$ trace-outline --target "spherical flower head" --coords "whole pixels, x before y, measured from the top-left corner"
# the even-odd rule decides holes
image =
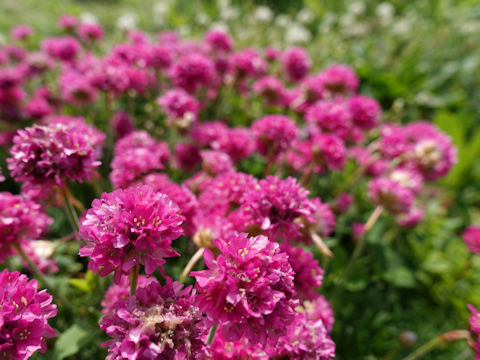
[[[205,37],[204,42],[210,52],[220,54],[225,53],[229,53],[233,48],[233,41],[227,33],[217,30],[213,30],[206,33]]]
[[[318,290],[321,286],[323,281],[323,271],[320,267],[317,261],[313,258],[313,254],[299,247],[292,246],[287,243],[282,243],[281,250],[288,255],[288,260],[295,274],[294,277],[294,284],[297,295],[300,300],[314,300],[318,295]]]
[[[239,359],[258,360],[269,360],[269,357],[265,351],[263,346],[259,344],[251,345],[245,336],[235,341],[227,341],[222,335],[222,331],[220,327],[217,331],[211,346],[211,360],[235,360]]]
[[[285,151],[297,140],[298,134],[298,127],[292,119],[283,115],[269,115],[257,120],[252,125],[251,130],[256,139],[256,144],[257,150],[261,155],[272,158],[277,157],[280,153]]]
[[[123,137],[116,142],[114,148],[114,155],[118,155],[124,152],[129,149],[139,147],[149,147],[154,146],[157,144],[156,140],[145,131],[134,131]]]
[[[102,28],[101,26],[97,24],[87,23],[82,23],[78,28],[78,34],[79,36],[83,41],[88,43],[100,41],[104,37],[104,33]]]
[[[405,227],[413,227],[415,226],[423,220],[424,216],[424,210],[420,208],[415,207],[411,207],[406,213],[403,213],[399,215],[396,219],[396,223],[400,226]]]
[[[58,22],[60,27],[64,30],[68,31],[72,31],[76,27],[78,23],[78,19],[74,16],[73,15],[65,14],[60,17]]]
[[[148,185],[121,190],[117,190],[110,193],[103,193],[101,199],[95,199],[92,204],[92,208],[88,210],[81,226],[79,234],[87,243],[80,251],[80,256],[90,256],[89,268],[101,276],[105,276],[112,272],[116,273],[114,279],[117,284],[123,274],[127,274],[132,267],[140,264],[144,265],[146,274],[150,276],[158,266],[162,271],[162,266],[165,262],[164,258],[180,255],[171,246],[173,241],[183,234],[182,224],[184,217],[180,215],[178,206],[169,199],[167,195],[153,191]]]
[[[403,156],[409,152],[411,148],[411,144],[409,144],[406,134],[403,127],[398,125],[392,124],[387,124],[380,127],[380,137],[378,145],[379,151],[383,155],[388,159],[392,159],[397,158]]]
[[[451,139],[446,135],[437,130],[433,125],[422,122],[416,122],[408,125],[405,129],[406,136],[413,142],[413,156],[415,164],[426,180],[433,181],[446,175],[457,161],[457,153],[456,149],[452,144]]]
[[[348,149],[348,156],[353,159],[361,166],[365,169],[365,173],[369,175],[377,177],[383,174],[387,171],[389,167],[390,161],[384,158],[379,158],[368,149],[364,147],[359,146],[355,146]]]
[[[208,122],[200,123],[194,126],[190,134],[191,139],[195,142],[201,147],[210,147],[211,149],[218,150],[220,146],[221,141],[228,136],[228,128],[224,122],[218,121],[212,121]]]
[[[11,34],[12,39],[16,40],[17,41],[21,41],[30,38],[34,33],[33,29],[30,26],[26,25],[18,25],[14,27],[13,27],[10,34]]]
[[[272,106],[281,106],[286,105],[286,90],[282,82],[277,78],[273,76],[267,76],[259,79],[253,84],[253,91],[261,97],[265,101],[267,105]]]
[[[254,152],[255,148],[255,142],[252,134],[250,129],[239,127],[228,129],[225,133],[226,136],[219,137],[218,148],[219,150],[229,155],[232,160],[236,162],[248,157]]]
[[[310,239],[309,233],[312,231],[323,237],[329,236],[334,230],[336,223],[335,216],[331,209],[329,204],[322,202],[320,198],[307,199],[309,207],[305,205],[310,211],[299,219],[303,226],[301,229],[302,234],[305,238],[301,240],[308,244],[311,241],[305,239]]]
[[[82,74],[81,74],[76,71],[69,70],[64,72],[59,78],[59,85],[63,98],[67,103],[78,106],[82,106],[90,104],[96,101],[98,95],[97,91],[91,84],[88,78]]]
[[[300,231],[303,226],[303,222],[314,223],[314,209],[312,202],[307,197],[309,192],[299,184],[295,178],[289,177],[282,180],[275,176],[268,176],[246,192],[242,198],[241,215],[245,222],[246,229],[251,233],[263,233],[273,241],[281,238],[288,241],[292,238],[298,237],[302,235]],[[305,221],[300,221],[303,217]]]
[[[184,216],[185,220],[182,226],[184,229],[186,234],[190,236],[194,234],[196,228],[193,223],[193,220],[198,210],[199,205],[196,196],[184,185],[179,185],[170,180],[167,175],[155,173],[157,174],[150,174],[144,177],[140,183],[151,186],[154,191],[161,192],[167,195],[173,202],[179,206],[180,214]]]
[[[202,160],[201,158],[199,149],[195,145],[187,143],[177,143],[174,148],[175,158],[175,163],[177,167],[185,170],[190,171],[194,170],[196,166],[200,164]]]
[[[180,122],[182,119],[185,123],[187,125],[182,127],[188,127],[192,122],[196,121],[199,108],[199,104],[197,100],[183,89],[172,89],[157,99],[157,102],[170,120]]]
[[[353,204],[354,200],[353,196],[347,193],[341,193],[337,198],[333,204],[332,209],[336,214],[343,214],[347,212],[351,206]]]
[[[122,111],[117,111],[111,119],[110,123],[113,129],[114,133],[117,138],[121,138],[131,133],[135,130],[135,126],[130,116],[126,112]]]
[[[305,120],[310,123],[314,124],[323,132],[332,133],[343,139],[347,138],[351,123],[351,114],[348,108],[346,107],[344,102],[337,100],[320,100],[310,107],[308,109],[305,114]]]
[[[202,167],[204,171],[208,174],[212,176],[235,171],[233,163],[229,155],[221,151],[205,150],[200,151],[200,155],[202,159]]]
[[[47,321],[57,314],[57,306],[52,304],[52,297],[44,290],[38,291],[39,286],[36,280],[28,280],[27,276],[15,271],[11,273],[5,269],[0,275],[0,355],[2,359],[25,360],[31,357],[36,351],[45,352],[46,348],[45,338],[51,338],[56,336],[57,334],[50,326]]]
[[[374,204],[382,206],[389,212],[393,214],[399,214],[408,212],[409,208],[412,206],[414,198],[412,191],[406,187],[393,180],[386,178],[376,178],[371,181],[368,189],[370,198]]]
[[[61,37],[57,37],[47,38],[43,40],[42,45],[42,50],[52,57],[59,60],[66,62],[73,62],[76,58],[80,51],[81,47],[79,43],[74,37],[68,36]]]
[[[24,111],[27,116],[36,119],[40,119],[52,113],[53,109],[45,98],[36,96],[38,97],[35,97],[25,105]]]
[[[97,159],[98,154],[86,134],[81,132],[73,126],[57,123],[46,126],[35,125],[32,127],[19,130],[13,140],[13,145],[10,151],[11,157],[7,159],[8,167],[13,177],[18,181],[24,181],[31,184],[39,184],[63,186],[66,178],[81,182],[85,179],[89,180],[100,163]]]
[[[327,92],[333,94],[337,94],[354,93],[357,89],[359,85],[359,80],[352,68],[346,65],[338,64],[330,67],[322,71],[319,75],[319,81]]]
[[[360,95],[356,95],[348,100],[348,106],[352,116],[353,123],[358,126],[362,129],[367,130],[374,128],[379,123],[381,115],[381,107],[379,103],[374,99],[370,97]]]
[[[42,273],[47,274],[51,273],[51,272],[55,273],[59,271],[56,261],[52,258],[56,245],[56,244],[50,241],[46,240],[34,240],[22,244],[22,248],[27,255],[33,262]],[[22,258],[22,263],[24,267],[32,272],[31,266]]]
[[[285,358],[295,360],[329,360],[335,358],[335,343],[331,340],[325,327],[321,320],[314,321],[310,319],[303,313],[297,313],[295,320],[288,328],[287,335],[280,338],[278,342],[270,347],[269,352],[272,357]]]
[[[283,67],[290,81],[297,82],[304,78],[307,74],[311,67],[311,60],[308,55],[308,53],[302,48],[298,47],[294,47],[286,50],[282,57]]]
[[[17,67],[6,67],[0,69],[0,89],[5,90],[12,89],[18,86],[22,83],[22,70]]]
[[[295,292],[293,282],[293,271],[288,261],[287,255],[280,251],[279,244],[270,241],[266,236],[247,237],[247,234],[232,232],[225,237],[213,241],[221,253],[215,258],[210,250],[205,250],[204,257],[208,270],[198,271],[191,274],[197,281],[196,286],[199,293],[198,303],[201,310],[206,313],[208,321],[221,324],[223,337],[227,340],[231,341],[239,340],[243,334],[253,344],[260,343],[265,344],[268,338],[274,340],[285,333],[286,326],[292,322],[295,314],[294,307],[299,303],[293,299]]]
[[[301,148],[303,157],[308,165],[313,162],[315,164],[314,171],[321,173],[327,170],[342,170],[346,160],[346,148],[343,140],[334,135],[326,134],[318,134],[313,136],[311,140],[304,142]]]
[[[174,85],[181,88],[190,93],[194,93],[201,88],[211,85],[215,75],[215,69],[213,61],[208,57],[200,53],[191,53],[183,56],[174,64],[172,65],[170,77]]]
[[[472,226],[470,226],[466,228],[466,230],[462,233],[462,237],[469,251],[476,254],[476,253],[480,253],[480,227]]]
[[[0,261],[4,261],[7,256],[12,254],[14,245],[24,246],[33,240],[39,239],[41,235],[45,234],[48,227],[53,221],[42,210],[40,205],[20,195],[14,195],[8,192],[0,192],[0,233],[1,237],[0,248]]]
[[[205,350],[205,344],[202,339],[207,335],[208,329],[203,324],[203,317],[197,305],[195,294],[191,293],[191,288],[182,289],[182,285],[168,278],[166,283],[163,287],[158,281],[151,281],[144,286],[137,289],[134,296],[130,296],[126,300],[117,302],[115,311],[101,320],[100,326],[112,339],[103,344],[108,350],[107,360],[154,359],[166,359],[170,360],[187,359],[199,359]]]
[[[244,49],[240,51],[232,54],[229,58],[230,70],[233,76],[238,80],[242,80],[249,77],[253,78],[257,78],[264,75],[267,70],[267,65],[265,61],[258,53],[258,52],[252,49]]]
[[[332,331],[335,319],[334,318],[334,314],[330,304],[326,298],[322,295],[318,295],[313,301],[305,301],[303,305],[307,316],[311,321],[315,321],[320,320],[322,321],[328,333]]]
[[[408,188],[415,194],[419,193],[423,186],[423,178],[421,174],[414,168],[404,167],[397,167],[391,171],[388,177],[393,180],[397,182],[403,186]]]

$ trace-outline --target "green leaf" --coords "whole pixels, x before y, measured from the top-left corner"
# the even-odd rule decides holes
[[[69,356],[76,354],[79,350],[81,346],[82,341],[88,337],[89,333],[88,331],[75,324],[63,333],[59,335],[58,339],[55,345],[54,358],[56,360],[60,360],[64,359]]]

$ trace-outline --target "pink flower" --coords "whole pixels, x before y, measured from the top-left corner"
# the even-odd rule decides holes
[[[294,82],[298,82],[306,76],[311,67],[311,60],[309,57],[307,52],[302,48],[297,47],[293,47],[286,50],[284,53],[282,58],[284,71],[285,71],[290,81]]]
[[[60,26],[63,30],[70,31],[71,31],[76,27],[78,23],[78,19],[74,16],[73,15],[65,14],[60,17],[58,22]]]
[[[231,51],[233,47],[232,40],[228,34],[217,30],[213,30],[206,33],[204,41],[207,48],[210,52],[215,53],[227,53]]]
[[[342,170],[343,166],[346,161],[346,150],[344,142],[341,139],[334,135],[324,134],[313,135],[312,139],[311,139],[299,144],[297,148],[304,162],[303,167],[306,168],[313,163],[314,167],[314,172],[323,173],[328,170]]]
[[[231,157],[233,161],[239,161],[250,156],[254,152],[255,148],[255,142],[252,135],[250,129],[239,127],[231,128],[226,130],[223,136],[219,137],[218,146],[219,150],[227,154]]]
[[[220,151],[203,150],[199,152],[202,159],[202,167],[205,172],[211,176],[215,176],[221,174],[235,171],[235,169],[232,161],[228,154]]]
[[[199,150],[195,145],[187,143],[177,143],[174,149],[176,166],[187,171],[192,171],[195,167],[201,163],[201,158]]]
[[[63,186],[66,178],[76,181],[88,180],[94,173],[94,169],[101,164],[97,159],[98,154],[87,134],[82,129],[70,124],[53,123],[47,126],[34,125],[34,126],[23,130],[19,130],[13,140],[14,144],[10,150],[11,157],[7,159],[8,167],[13,177],[18,181],[23,181],[33,184],[47,184]]]
[[[269,357],[265,351],[263,346],[259,344],[250,344],[246,337],[242,337],[238,340],[234,341],[227,341],[222,335],[221,327],[217,331],[211,346],[211,350],[212,354],[210,355],[212,360],[269,360]]]
[[[30,26],[26,25],[18,25],[11,29],[11,37],[15,40],[24,40],[31,37],[34,33],[33,29]]]
[[[280,153],[286,150],[297,140],[298,132],[297,126],[292,119],[283,115],[268,115],[255,121],[251,126],[251,130],[256,139],[256,143],[257,151],[262,155],[270,158],[274,158],[278,157]]]
[[[227,137],[228,128],[224,122],[218,121],[210,121],[196,124],[193,128],[190,135],[191,139],[195,142],[201,147],[209,147],[212,149],[217,150],[220,148],[220,144],[223,139]]]
[[[396,221],[399,226],[408,227],[413,227],[423,220],[424,216],[424,211],[420,208],[412,207],[405,213],[403,213],[399,215],[396,219]]]
[[[0,262],[3,262],[7,256],[14,253],[14,245],[18,244],[22,247],[26,246],[33,240],[39,239],[41,235],[45,234],[49,225],[54,221],[42,211],[40,205],[20,195],[14,195],[8,192],[0,192],[0,234],[2,234],[2,239],[0,242]]]
[[[207,314],[207,319],[213,324],[218,322],[221,326],[222,336],[227,340],[236,341],[244,335],[252,344],[260,343],[265,344],[268,338],[273,341],[286,332],[286,328],[294,319],[295,313],[294,308],[299,302],[292,299],[295,294],[293,283],[293,271],[288,261],[287,255],[281,252],[277,243],[273,243],[263,236],[248,238],[246,234],[232,232],[225,237],[214,241],[220,252],[216,260],[210,250],[205,250],[204,257],[208,270],[198,271],[191,274],[197,281],[196,286],[200,294],[198,301],[200,309]]]
[[[306,121],[316,125],[321,131],[334,134],[343,139],[345,139],[351,126],[351,114],[349,110],[343,102],[335,100],[320,100],[310,107],[305,114],[305,119]]]
[[[335,201],[332,206],[333,211],[337,214],[342,214],[347,212],[351,206],[354,201],[354,200],[353,196],[347,193],[343,193],[339,195]]]
[[[271,345],[268,352],[273,359],[277,357],[296,360],[329,360],[335,358],[335,344],[331,339],[322,321],[309,319],[304,313],[297,313],[295,320],[288,328],[287,334],[279,339],[278,343]]]
[[[115,311],[101,320],[100,326],[112,339],[102,345],[108,347],[109,353],[106,360],[161,359],[173,360],[188,359],[199,359],[205,350],[205,344],[202,339],[207,335],[208,330],[203,324],[202,314],[197,306],[196,297],[191,291],[191,286],[182,290],[182,285],[167,278],[167,283],[163,286],[157,281],[152,281],[137,289],[135,295],[119,301],[115,305]]]
[[[111,119],[110,122],[113,129],[114,133],[117,138],[121,138],[131,133],[135,130],[135,126],[130,116],[126,112],[122,111],[117,111]]]
[[[409,208],[412,206],[414,198],[412,191],[408,188],[399,184],[398,182],[387,178],[376,178],[370,182],[368,190],[370,198],[374,204],[382,206],[389,212],[393,214],[399,214],[408,212]]]
[[[201,88],[205,88],[211,85],[215,75],[214,62],[208,57],[199,53],[191,53],[183,56],[173,65],[172,65],[170,77],[174,85],[183,89],[190,93],[194,93]]]
[[[83,23],[78,27],[77,31],[79,36],[83,41],[88,43],[90,42],[94,42],[98,41],[102,39],[104,35],[103,30],[101,26],[97,24]]]
[[[381,108],[379,104],[375,99],[368,97],[360,95],[356,95],[348,100],[348,106],[352,115],[352,119],[354,124],[365,130],[368,130],[373,128],[379,123],[381,115]]]
[[[466,230],[462,233],[462,237],[469,251],[476,254],[476,253],[480,253],[480,227],[472,226],[470,226],[466,228]]]
[[[82,106],[90,104],[96,101],[98,95],[97,91],[91,84],[87,77],[75,71],[65,71],[59,78],[59,84],[60,90],[65,101],[70,104],[78,106]]]
[[[263,58],[256,51],[248,48],[232,54],[229,58],[230,67],[230,71],[236,80],[243,80],[248,77],[255,78],[265,75],[267,69],[267,65]]]
[[[281,106],[286,105],[286,92],[285,88],[283,84],[278,78],[271,76],[267,76],[259,79],[254,83],[253,87],[253,91],[259,95],[266,103],[269,106]]]
[[[165,113],[167,114],[168,118],[174,121],[183,119],[188,127],[192,122],[196,121],[199,108],[199,104],[195,98],[182,89],[172,89],[167,92],[163,95],[157,99],[157,102]]]
[[[472,312],[472,316],[469,318],[470,326],[471,331],[473,332],[471,341],[475,341],[474,342],[472,346],[475,353],[475,360],[480,360],[480,314],[473,305],[468,305],[469,310]]]
[[[25,360],[31,357],[36,351],[45,352],[46,348],[45,338],[51,338],[56,336],[57,334],[50,326],[47,321],[58,313],[56,305],[51,304],[53,298],[44,290],[38,291],[39,286],[36,280],[28,280],[27,276],[15,271],[11,273],[7,270],[3,270],[0,274],[0,353],[4,359],[21,360]]]
[[[157,266],[161,268],[165,262],[164,258],[179,255],[171,246],[173,240],[183,234],[182,224],[184,217],[179,214],[179,208],[165,194],[154,192],[150,186],[142,186],[123,190],[117,190],[110,193],[103,193],[101,199],[95,199],[92,204],[92,208],[88,210],[80,228],[80,237],[87,241],[87,245],[80,249],[80,256],[90,256],[89,268],[101,276],[105,276],[112,272],[115,273],[115,283],[119,282],[122,274],[127,274],[132,267],[138,264],[144,264],[146,275],[151,275]]]
[[[274,176],[270,176],[259,181],[258,184],[248,190],[243,196],[240,215],[244,221],[244,225],[249,232],[258,234],[262,233],[268,236],[271,240],[275,241],[281,238],[286,241],[301,236],[300,230],[303,226],[301,220],[303,217],[305,222],[314,223],[314,205],[307,197],[309,192],[298,184],[297,179],[290,177],[282,180]]]
[[[408,188],[415,194],[419,193],[423,186],[423,177],[416,169],[407,167],[397,167],[391,171],[388,177],[393,180],[397,182],[403,186]]]
[[[73,37],[69,36],[64,36],[62,37],[53,37],[44,39],[42,43],[42,50],[54,58],[67,62],[73,62],[79,54],[81,47],[77,40]]]
[[[326,298],[322,295],[318,295],[313,301],[305,301],[304,306],[308,319],[314,321],[321,320],[323,323],[328,333],[332,331],[335,319],[334,318],[334,314],[330,304]]]
[[[280,248],[288,255],[288,260],[295,274],[294,277],[294,284],[297,295],[300,300],[306,300],[304,299],[313,300],[318,296],[318,290],[321,286],[323,281],[323,272],[318,263],[313,257],[312,253],[299,247],[296,247],[283,243]]]
[[[359,80],[354,71],[347,65],[338,64],[330,67],[322,71],[319,75],[319,81],[324,89],[328,92],[332,94],[336,94],[353,93],[357,90],[359,84]]]

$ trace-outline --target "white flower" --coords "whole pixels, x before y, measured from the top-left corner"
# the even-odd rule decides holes
[[[81,14],[80,14],[79,18],[81,23],[88,24],[98,24],[98,19],[96,15],[92,13],[85,12]]]
[[[267,6],[258,6],[255,11],[254,10],[253,16],[257,21],[266,23],[272,21],[274,15],[271,9]]]
[[[207,25],[209,23],[209,19],[210,20],[208,15],[204,13],[198,13],[195,18],[197,23],[197,24],[202,25]]]
[[[126,13],[122,15],[117,19],[116,26],[121,30],[130,30],[136,28],[137,22],[137,15],[133,13]]]
[[[284,14],[281,14],[277,16],[275,20],[275,24],[280,27],[286,27],[290,24],[291,20],[289,16]]]
[[[395,11],[395,9],[393,5],[387,2],[382,2],[377,6],[375,11],[380,21],[381,25],[386,26],[390,24],[392,22]]]
[[[212,30],[221,31],[226,33],[230,32],[229,31],[227,24],[223,22],[219,21],[212,23],[210,29]]]
[[[285,35],[285,40],[288,44],[292,44],[307,43],[311,41],[312,37],[311,33],[305,27],[300,24],[296,23],[292,23],[287,29]]]
[[[324,15],[319,26],[319,31],[322,33],[328,33],[331,29],[335,23],[336,19],[337,18],[335,14],[331,12],[328,12],[324,14]]]
[[[306,7],[300,10],[297,15],[297,19],[300,23],[307,24],[311,23],[315,18],[315,14],[310,8],[306,8]]]
[[[348,8],[348,12],[353,14],[356,15],[360,15],[364,13],[366,9],[365,3],[361,1],[355,1],[351,3]]]

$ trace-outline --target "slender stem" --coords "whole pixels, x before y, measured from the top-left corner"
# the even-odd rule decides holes
[[[312,240],[316,245],[322,254],[328,258],[334,257],[332,252],[327,246],[324,242],[323,240],[315,231],[311,230],[310,232],[310,236]]]
[[[139,264],[136,264],[130,271],[130,294],[132,297],[135,293],[137,286],[139,273],[140,267],[139,269]]]
[[[267,159],[267,161],[266,165],[264,169],[264,176],[266,176],[270,174],[272,165],[274,161],[274,157],[273,155],[269,155]]]
[[[185,267],[181,274],[179,282],[180,281],[182,284],[185,280],[185,279],[189,274],[194,266],[202,256],[206,248],[200,247],[191,258]]]
[[[468,330],[454,330],[449,332],[448,332],[435,337],[429,341],[418,348],[413,352],[406,357],[401,360],[415,360],[419,359],[440,345],[458,340],[464,339],[468,339],[470,335]]]
[[[78,233],[80,227],[79,225],[79,221],[78,216],[74,207],[70,200],[70,195],[67,188],[65,187],[61,190],[64,202],[64,208],[68,218],[71,223],[73,230]]]
[[[306,187],[309,183],[313,174],[315,163],[313,162],[311,162],[308,167],[306,171],[303,175],[300,182],[302,186]]]
[[[28,265],[37,280],[38,280],[42,283],[44,287],[48,289],[51,294],[58,300],[60,300],[62,306],[65,310],[71,314],[73,314],[72,310],[68,304],[67,300],[56,290],[41,271],[40,271],[36,265],[25,252],[21,246],[17,241],[13,245],[17,252]]]
[[[374,210],[369,218],[366,223],[364,228],[364,232],[362,237],[365,237],[365,235],[368,231],[372,230],[371,229],[375,224],[383,211],[383,207],[379,205],[378,205]]]
[[[210,330],[208,335],[207,342],[205,342],[209,345],[211,344],[216,333],[218,326],[218,324],[215,325],[210,328]]]

